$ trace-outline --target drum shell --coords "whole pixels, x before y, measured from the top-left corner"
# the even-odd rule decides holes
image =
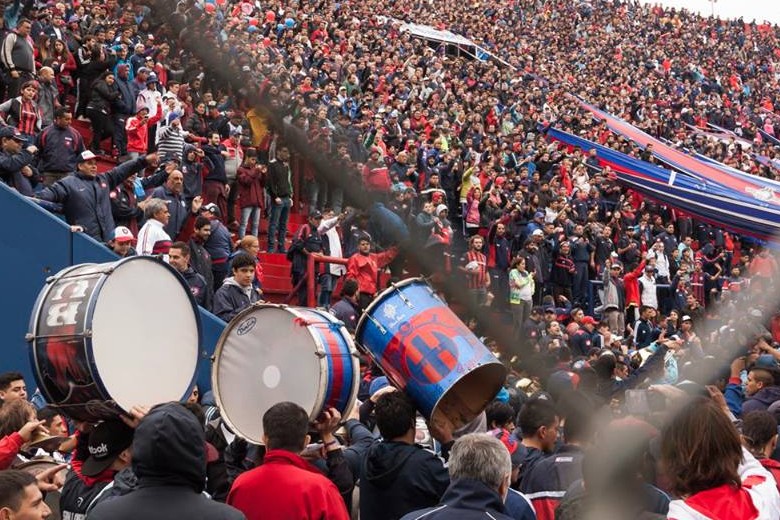
[[[414,400],[420,411],[425,417],[439,423],[448,422],[455,428],[461,427],[479,415],[499,391],[505,379],[506,369],[500,362],[435,293],[424,280],[418,278],[405,280],[382,292],[363,313],[356,329],[356,342],[382,369],[394,386],[404,390]]]
[[[174,285],[181,287],[188,303],[187,312],[191,312],[196,328],[197,345],[193,345],[191,365],[196,366],[201,338],[200,318],[196,304],[186,283],[176,271],[167,264],[151,257],[138,256],[102,264],[82,264],[69,267],[50,277],[38,296],[30,322],[28,338],[30,342],[30,359],[35,380],[47,403],[73,419],[93,422],[114,418],[128,411],[115,402],[100,375],[93,351],[93,320],[101,291],[112,275],[126,265],[148,262],[169,272]],[[194,367],[187,390],[174,398],[182,400],[188,397],[189,389],[194,383],[196,373]],[[155,297],[155,287],[144,288],[150,299]],[[154,385],[156,381],[139,379],[138,385]],[[128,323],[130,327],[140,327],[144,324]],[[169,395],[162,400],[172,400],[173,396]],[[143,306],[145,302],[139,301],[137,306]],[[171,370],[181,370],[180,366]],[[151,403],[137,402],[142,405]]]
[[[318,419],[324,410],[334,407],[346,418],[354,405],[359,385],[359,357],[351,337],[342,324],[328,313],[314,309],[291,307],[273,304],[258,304],[242,311],[226,327],[217,344],[212,369],[212,385],[214,396],[222,418],[230,429],[241,437],[257,444],[263,443],[262,415],[274,404],[262,390],[265,378],[263,360],[259,363],[247,358],[245,372],[236,373],[240,368],[235,359],[230,359],[247,347],[241,345],[242,337],[257,331],[257,337],[251,340],[257,344],[257,351],[249,354],[255,355],[272,344],[277,347],[297,350],[295,356],[313,356],[319,365],[319,379],[312,382],[296,376],[296,367],[282,367],[281,381],[267,392],[277,396],[276,401],[288,400],[303,406],[312,422]],[[282,326],[304,327],[306,341],[302,344],[292,337],[282,338],[274,337],[274,332],[260,330],[266,314],[270,315],[272,311],[284,313],[290,321]],[[256,388],[255,393],[248,390],[245,403],[236,403],[237,389],[230,386],[239,377],[247,389]],[[310,403],[296,402],[294,388],[310,384],[306,391],[313,396]]]

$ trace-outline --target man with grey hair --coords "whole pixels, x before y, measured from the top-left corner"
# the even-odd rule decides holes
[[[144,212],[144,217],[146,221],[138,234],[137,241],[137,250],[139,255],[163,255],[163,259],[167,262],[168,260],[167,256],[172,243],[171,237],[167,233],[164,228],[167,225],[170,218],[170,213],[168,207],[168,201],[157,198],[151,198],[146,201]]]
[[[481,433],[472,433],[460,437],[455,443],[450,454],[448,466],[451,482],[441,499],[439,505],[407,514],[401,520],[443,520],[447,519],[468,520],[474,519],[513,520],[507,513],[504,502],[509,491],[512,468],[510,455],[506,447],[495,437]]]

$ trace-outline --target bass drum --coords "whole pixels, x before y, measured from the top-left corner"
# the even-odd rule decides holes
[[[455,429],[460,428],[480,414],[502,388],[506,374],[505,367],[434,292],[430,285],[422,278],[412,278],[393,285],[377,296],[364,312],[356,328],[355,337],[358,344],[382,370],[395,387],[404,390],[415,402],[423,416],[438,424],[450,424]]]
[[[49,279],[40,294],[31,317],[28,340],[31,344],[30,359],[36,381],[47,402],[75,420],[91,421],[113,418],[136,405],[149,406],[164,402],[181,400],[187,397],[196,375],[201,337],[200,319],[195,302],[186,283],[171,266],[151,257],[131,257],[114,263],[77,265],[61,271]]]
[[[303,407],[309,414],[310,421],[314,421],[328,408],[337,408],[345,418],[354,405],[359,385],[359,357],[351,337],[341,322],[326,312],[307,308],[288,307],[283,305],[261,304],[244,310],[231,321],[219,339],[212,369],[212,388],[222,418],[233,432],[256,444],[263,444],[262,416],[274,404],[284,401],[290,401]]]

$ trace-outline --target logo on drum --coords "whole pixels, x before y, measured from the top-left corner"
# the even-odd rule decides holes
[[[237,335],[244,335],[250,332],[255,326],[257,321],[255,317],[250,317],[239,324],[236,330]]]
[[[468,339],[464,337],[464,325],[450,321],[448,314],[426,311],[416,315],[401,326],[399,332],[389,343],[384,354],[392,366],[398,369],[402,378],[406,381],[413,380],[422,385],[437,384],[455,371],[460,364],[468,361],[473,352],[469,352],[468,345],[463,345],[464,341],[468,344]],[[466,347],[462,353],[460,346]]]

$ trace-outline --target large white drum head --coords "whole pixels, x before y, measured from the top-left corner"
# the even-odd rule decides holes
[[[234,432],[257,444],[262,444],[262,415],[277,402],[290,401],[300,405],[310,414],[317,404],[321,377],[321,360],[317,357],[315,342],[307,327],[295,321],[294,313],[281,307],[268,306],[255,308],[238,316],[231,322],[220,340],[212,373],[212,383],[221,415]]]
[[[156,261],[139,259],[121,262],[113,273],[109,275],[98,296],[92,322],[92,349],[99,377],[109,394],[120,407],[127,411],[134,405],[149,406],[163,402],[177,401],[183,398],[191,385],[196,371],[199,354],[199,338],[197,316],[188,291],[173,272]]]

